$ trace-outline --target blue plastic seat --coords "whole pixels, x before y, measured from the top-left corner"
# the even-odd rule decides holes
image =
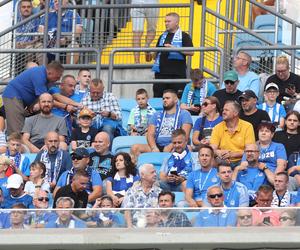
[[[163,103],[162,98],[150,98],[149,100],[149,104],[157,111],[162,111],[163,109]]]
[[[24,155],[28,157],[30,161],[30,163],[34,162],[36,158],[37,154],[35,153],[25,153]]]
[[[138,168],[142,165],[148,163],[153,164],[155,168],[158,175],[159,176],[160,169],[164,159],[168,158],[171,154],[172,153],[162,152],[150,152],[148,153],[143,153],[139,155],[137,163]]]
[[[112,144],[112,154],[116,154],[118,152],[125,152],[129,153],[130,151],[131,146],[135,144],[147,144],[147,141],[145,136],[120,136],[114,138]]]
[[[122,115],[122,125],[125,130],[127,130],[127,126],[130,113],[132,108],[133,108],[137,105],[135,99],[119,99],[119,104],[121,109]]]

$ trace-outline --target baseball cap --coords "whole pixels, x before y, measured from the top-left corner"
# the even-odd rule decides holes
[[[273,88],[277,90],[279,90],[279,86],[278,88],[277,84],[270,82],[272,83],[267,84],[265,88],[266,91],[271,88]]]
[[[258,99],[255,93],[251,90],[247,90],[243,92],[242,95],[240,95],[238,99],[239,99],[239,100],[243,98],[249,100],[247,99],[254,98]]]
[[[76,148],[75,151],[74,151],[70,154],[73,155],[79,156],[83,158],[89,157],[90,155],[87,149],[86,148],[78,147],[80,148]]]
[[[23,180],[21,175],[17,174],[12,174],[12,175],[8,177],[7,184],[7,188],[11,188],[18,189],[21,185],[22,183],[23,185]]]
[[[87,117],[85,116],[92,118],[93,118],[93,115],[91,111],[87,109],[82,109],[79,114],[79,118],[82,117]]]
[[[234,82],[238,80],[238,75],[235,71],[231,70],[232,71],[228,71],[224,73],[224,81],[225,81],[229,80]]]

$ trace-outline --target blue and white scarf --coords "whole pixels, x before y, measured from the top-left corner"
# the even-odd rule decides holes
[[[48,150],[44,150],[41,155],[40,161],[44,163],[46,167],[46,172],[45,176],[50,184],[52,181],[57,182],[57,179],[59,175],[62,165],[63,152],[60,148],[57,152],[56,158],[54,163],[54,167],[53,176],[52,175],[51,167],[51,163],[49,155]]]
[[[190,151],[189,151],[187,147],[182,153],[173,152],[167,162],[168,170],[168,174],[173,171],[176,171],[180,177],[181,176],[187,179],[188,174],[192,171],[192,163],[190,159],[192,158]]]
[[[126,177],[126,190],[123,189],[121,185],[122,185],[122,181],[120,176],[118,172],[117,172],[114,177],[114,181],[113,192],[115,194],[119,194],[123,196],[125,196],[126,191],[133,185],[134,180],[133,175],[129,175],[129,177]]]
[[[9,157],[11,160],[12,158],[16,167],[18,167],[22,172],[21,165],[21,161],[22,157],[21,153],[18,152],[14,155],[16,156],[11,156],[10,152],[7,148],[7,150],[5,155]]]
[[[200,98],[199,102],[201,106],[202,104],[204,99],[206,98],[208,90],[208,84],[206,79],[203,83],[201,88],[200,89]],[[194,86],[192,82],[190,90],[188,92],[187,101],[187,105],[190,106],[193,104],[193,100],[195,91],[195,87]]]
[[[147,104],[147,122],[146,124],[142,124],[142,119],[141,110],[139,106],[138,105],[135,107],[134,114],[134,123],[135,127],[138,127],[147,126],[149,122],[149,120],[151,117],[156,111],[150,104]]]
[[[178,28],[178,29],[175,33],[171,42],[171,46],[172,45],[175,47],[182,47],[182,32],[180,28]],[[181,53],[172,51],[174,52],[169,52],[168,59],[171,60],[184,60],[185,57]],[[158,73],[160,72],[160,60],[161,52],[159,52],[156,57],[154,64],[152,68],[152,71]],[[165,31],[162,35],[159,41],[159,47],[163,47],[167,36],[169,32],[167,31]]]

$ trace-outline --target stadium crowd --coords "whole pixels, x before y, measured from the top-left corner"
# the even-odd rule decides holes
[[[275,74],[268,78],[262,92],[258,75],[250,70],[251,56],[244,51],[235,56],[232,70],[225,72],[220,90],[206,79],[201,69],[192,69],[190,77],[192,81],[185,86],[159,83],[153,90],[153,95],[162,99],[161,111],[156,111],[149,103],[149,95],[145,89],[136,90],[136,106],[131,110],[126,129],[122,125],[122,111],[117,97],[112,93],[106,91],[104,82],[100,79],[92,79],[89,69],[81,69],[76,77],[65,73],[63,66],[50,55],[48,64],[30,67],[10,81],[4,91],[0,123],[1,132],[0,151],[0,206],[4,209],[12,209],[10,213],[4,210],[0,214],[0,224],[2,228],[74,228],[97,227],[180,227],[237,226],[296,226],[298,213],[295,207],[300,206],[300,136],[299,132],[300,114],[283,101],[297,99],[300,94],[299,76],[290,72],[288,58],[284,56],[277,57]],[[156,59],[152,69],[157,79],[186,78],[186,57],[194,54],[189,52],[166,52],[146,55],[149,60]],[[157,47],[193,47],[191,36],[179,29],[179,15],[170,12],[166,17],[166,30],[157,41]],[[114,137],[146,136],[146,144],[133,144],[129,152],[112,152]],[[145,153],[160,153],[155,157],[163,157],[161,167],[158,171],[151,161],[138,165],[138,158]],[[168,210],[174,207],[207,208],[191,216],[179,210]],[[76,17],[77,33],[81,34],[80,17]],[[55,28],[55,11],[48,24]],[[125,212],[108,210],[112,208],[125,208]],[[67,48],[69,40],[65,38],[60,41]],[[34,161],[30,161],[28,153],[36,155]],[[21,7],[29,0],[21,0]],[[33,44],[33,40],[19,41]],[[286,207],[286,210],[275,210],[279,207]],[[139,54],[134,57],[139,62]],[[60,208],[52,212],[50,208]],[[182,98],[177,97],[182,91]]]

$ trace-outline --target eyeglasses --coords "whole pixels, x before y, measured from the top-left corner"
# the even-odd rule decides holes
[[[225,85],[229,85],[227,84],[231,85],[234,85],[236,83],[233,81],[228,81],[230,80],[226,81],[225,80]]]
[[[204,102],[202,105],[202,106],[207,107],[209,105],[213,103]]]
[[[38,199],[37,197],[38,201],[42,202],[43,201],[48,202],[49,200],[49,198],[47,197],[38,197]]]
[[[284,222],[288,220],[293,220],[293,218],[287,216],[283,216],[279,218],[279,219],[280,222]]]
[[[72,155],[72,159],[73,161],[76,160],[81,160],[84,158],[82,156],[74,155]]]
[[[216,193],[218,194],[213,194],[207,196],[212,199],[219,198],[223,197],[223,193]]]
[[[252,215],[244,215],[242,216],[238,216],[239,219],[244,220],[251,219],[252,217]]]

